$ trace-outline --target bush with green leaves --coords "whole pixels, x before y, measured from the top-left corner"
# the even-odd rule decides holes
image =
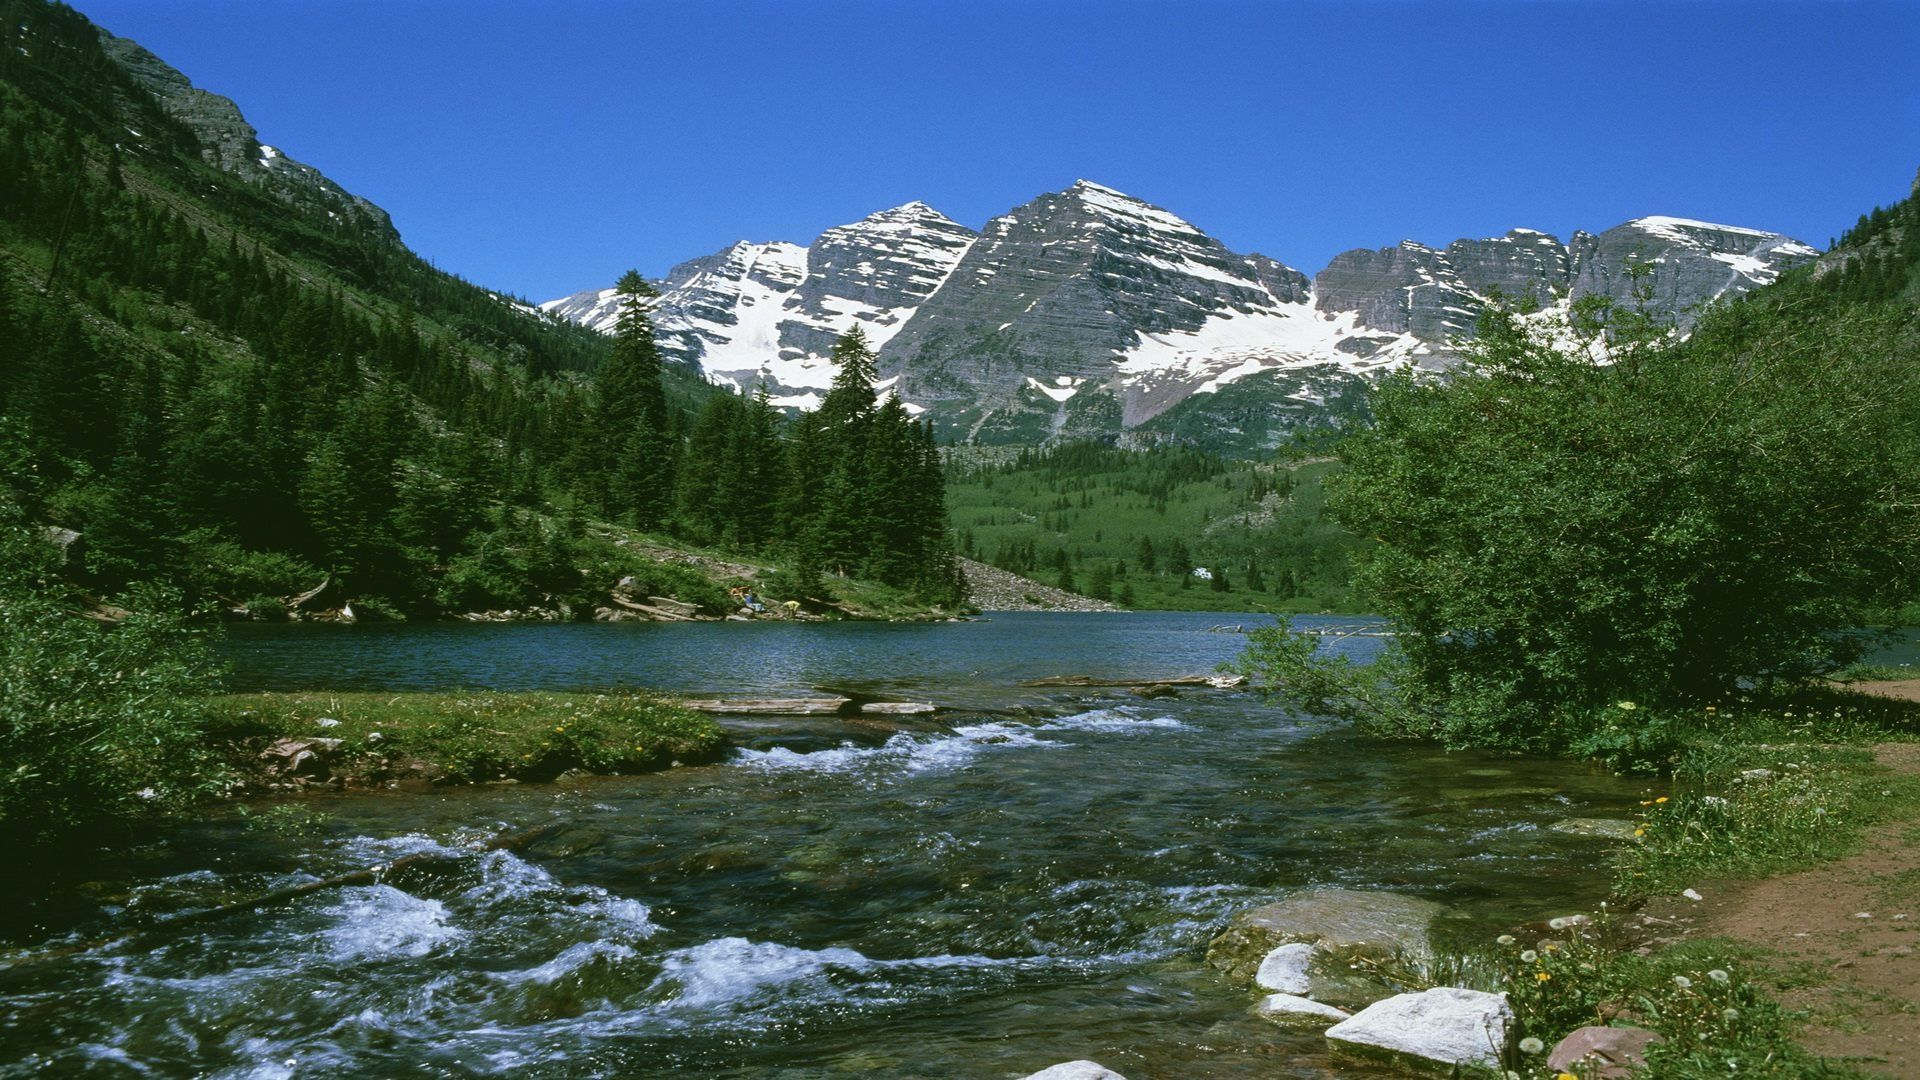
[[[1562,327],[1499,309],[1486,314],[1461,368],[1442,379],[1410,372],[1385,377],[1373,397],[1376,425],[1342,444],[1343,472],[1329,482],[1329,508],[1345,527],[1375,542],[1356,552],[1355,588],[1396,630],[1387,665],[1312,673],[1313,653],[1272,634],[1256,639],[1242,666],[1296,697],[1395,731],[1465,745],[1560,751],[1598,731],[1608,708],[1623,699],[1659,706],[1718,700],[1746,687],[1802,680],[1857,659],[1864,639],[1844,631],[1920,590],[1920,365],[1912,315],[1892,309],[1738,305],[1708,313],[1687,341],[1635,314],[1592,301]]]
[[[219,785],[202,746],[204,694],[216,682],[217,666],[204,636],[171,612],[179,598],[152,594],[131,597],[136,613],[115,627],[81,618],[53,569],[50,548],[13,508],[0,502],[0,844],[27,848],[55,840],[75,829],[145,815],[184,803]]]

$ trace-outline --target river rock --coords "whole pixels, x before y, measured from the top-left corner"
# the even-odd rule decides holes
[[[1329,1021],[1336,1022],[1348,1019],[1351,1014],[1344,1010],[1312,999],[1288,993],[1274,993],[1262,999],[1255,1009],[1261,1017],[1289,1026],[1316,1027],[1325,1028]]]
[[[1309,965],[1316,948],[1311,943],[1297,942],[1272,949],[1261,962],[1255,974],[1255,982],[1261,988],[1287,995],[1308,993],[1310,980]]]
[[[1644,1066],[1647,1047],[1665,1040],[1657,1033],[1642,1028],[1587,1026],[1575,1030],[1560,1041],[1549,1054],[1548,1065],[1550,1069],[1572,1072],[1599,1080],[1617,1080],[1631,1075]]]
[[[1327,1030],[1326,1037],[1336,1051],[1413,1070],[1449,1074],[1462,1065],[1497,1069],[1509,1039],[1514,1014],[1504,995],[1443,986],[1418,993],[1399,994],[1376,1003]]]
[[[1055,1065],[1028,1075],[1021,1080],[1127,1080],[1124,1076],[1090,1060],[1083,1059]]]
[[[1399,954],[1420,959],[1432,955],[1427,927],[1445,908],[1431,901],[1392,893],[1334,888],[1316,888],[1297,893],[1279,902],[1240,912],[1209,945],[1208,964],[1240,980],[1254,978],[1264,960],[1278,947],[1295,943],[1312,944],[1326,958],[1317,962],[1344,965],[1360,959],[1387,961]]]
[[[1576,836],[1631,841],[1635,840],[1635,825],[1628,820],[1597,818],[1572,818],[1551,823],[1548,828],[1554,831]]]

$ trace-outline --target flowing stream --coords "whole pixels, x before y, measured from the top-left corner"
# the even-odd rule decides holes
[[[170,829],[143,847],[81,858],[60,881],[12,882],[0,939],[33,958],[0,963],[0,1076],[362,1076],[1017,1077],[1056,1062],[1091,1056],[1135,1079],[1331,1076],[1321,1040],[1251,1016],[1256,994],[1205,967],[1205,944],[1232,913],[1315,883],[1402,890],[1450,905],[1439,933],[1468,939],[1594,903],[1605,891],[1604,845],[1546,828],[1567,817],[1629,817],[1641,786],[1571,765],[1367,742],[1337,724],[1276,709],[1245,693],[1197,689],[1150,702],[1116,690],[1023,688],[1019,682],[1045,676],[1154,677],[1202,673],[1238,652],[1244,637],[1212,629],[1262,617],[1147,613],[997,616],[975,623],[317,627],[242,629],[229,645],[241,688],[360,689],[653,687],[744,696],[828,688],[964,707],[945,729],[890,734],[824,721],[738,724],[732,760],[641,777],[394,794],[307,795],[298,804],[328,815],[312,835],[279,837],[228,811]],[[72,947],[151,924],[154,919],[418,852],[447,854],[419,870],[178,931],[140,946]],[[554,822],[561,827],[520,852],[472,850],[473,839]],[[1354,636],[1338,644],[1364,658],[1378,641]]]

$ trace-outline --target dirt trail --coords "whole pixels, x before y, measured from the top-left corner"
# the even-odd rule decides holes
[[[1920,679],[1907,680],[1865,681],[1846,684],[1845,688],[1864,693],[1907,701],[1920,702]]]
[[[1685,918],[1690,933],[1720,935],[1778,951],[1790,964],[1807,965],[1820,985],[1791,989],[1783,996],[1788,1007],[1809,1010],[1812,1019],[1802,1043],[1823,1056],[1855,1059],[1870,1072],[1898,1078],[1920,1080],[1920,908],[1920,821],[1904,820],[1871,829],[1857,855],[1798,873],[1755,881],[1701,887],[1705,897]],[[1880,764],[1902,774],[1920,775],[1920,743],[1880,744],[1874,748]]]

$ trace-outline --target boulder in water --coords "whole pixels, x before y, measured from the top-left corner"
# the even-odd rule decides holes
[[[1508,1043],[1515,1014],[1504,995],[1443,986],[1418,993],[1399,994],[1376,1003],[1327,1030],[1325,1036],[1336,1051],[1414,1071],[1452,1075],[1460,1065],[1497,1069]]]
[[[1031,1074],[1022,1080],[1127,1080],[1124,1076],[1090,1060],[1083,1059],[1055,1065]]]
[[[1280,946],[1297,943],[1314,945],[1330,964],[1347,965],[1359,960],[1382,961],[1404,956],[1418,959],[1432,955],[1427,927],[1445,908],[1431,901],[1392,893],[1320,887],[1297,893],[1279,902],[1240,912],[1209,945],[1207,963],[1235,978],[1253,979],[1265,959]]]

